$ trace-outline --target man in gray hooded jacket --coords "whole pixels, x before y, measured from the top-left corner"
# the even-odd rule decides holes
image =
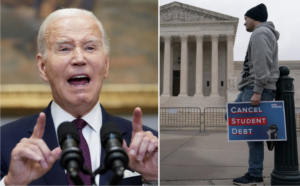
[[[278,56],[278,46],[277,41],[279,38],[279,34],[275,29],[273,22],[266,22],[268,15],[266,6],[263,4],[259,4],[259,5],[248,10],[245,15],[245,27],[248,32],[253,32],[250,39],[243,67],[238,85],[238,89],[242,92],[238,96],[235,102],[251,102],[253,106],[259,105],[260,101],[273,101],[276,95],[276,83],[279,77]],[[247,173],[243,176],[233,180],[234,184],[242,185],[247,184],[263,183],[262,172],[263,174],[264,146],[263,142],[254,142],[248,141],[249,153],[249,168]]]

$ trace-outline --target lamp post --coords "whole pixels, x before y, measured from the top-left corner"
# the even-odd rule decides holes
[[[275,147],[274,169],[271,174],[271,185],[300,185],[300,175],[298,159],[297,144],[296,124],[295,117],[294,89],[293,83],[294,79],[288,76],[290,72],[287,66],[282,66],[279,68],[280,74],[277,84],[277,95],[275,100],[283,100],[284,102],[285,111],[286,125],[287,141],[279,141],[274,143]]]

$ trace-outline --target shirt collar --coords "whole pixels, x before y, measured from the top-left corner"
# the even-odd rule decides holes
[[[88,124],[96,133],[100,135],[100,131],[102,124],[102,114],[100,105],[97,103],[90,112],[82,117],[81,119],[85,120]],[[58,127],[62,122],[70,121],[68,122],[71,122],[76,119],[76,118],[69,113],[64,110],[57,104],[56,104],[54,100],[53,99],[51,106],[51,112],[53,120],[55,127],[56,132]]]

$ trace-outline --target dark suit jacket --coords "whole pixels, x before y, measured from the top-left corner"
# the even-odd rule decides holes
[[[11,152],[18,142],[19,143],[22,138],[30,138],[33,132],[34,127],[36,124],[39,113],[31,116],[25,117],[18,120],[5,125],[1,127],[1,180],[8,173],[10,162],[11,156]],[[42,177],[30,183],[30,185],[68,185],[64,169],[62,169],[58,160],[54,163],[52,168]],[[132,131],[132,124],[130,121],[117,117],[111,115],[106,112],[100,104],[102,112],[103,123],[110,122],[108,121],[114,122],[118,125],[122,133],[124,139],[128,145],[130,144]],[[48,146],[51,151],[58,146],[54,124],[52,119],[51,110],[50,108],[52,101],[44,111],[43,111],[46,115],[46,124],[43,139]],[[142,185],[141,176],[136,176],[134,177],[126,178],[121,181],[120,185]],[[100,176],[100,185],[105,185],[112,176],[113,175],[112,171],[108,171],[103,175]],[[105,150],[102,146],[101,151],[101,164],[104,164],[104,159]],[[147,127],[143,126],[143,131],[150,131],[157,136],[157,131],[151,129]]]

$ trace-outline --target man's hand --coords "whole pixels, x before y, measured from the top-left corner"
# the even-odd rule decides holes
[[[258,93],[254,93],[250,101],[251,101],[251,105],[256,106],[260,104],[261,96],[262,95]]]
[[[23,138],[16,146],[13,150],[11,154],[11,159],[10,166],[8,174],[5,178],[5,186],[12,185],[27,185],[34,180],[38,179],[46,173],[52,166],[54,162],[58,159],[61,152],[60,146],[56,148],[52,151],[50,151],[47,145],[42,139],[44,133],[45,123],[45,113],[40,113],[40,114],[33,132],[32,136],[28,139],[29,138]]]
[[[144,180],[158,180],[158,141],[157,137],[152,134],[152,132],[144,132],[142,129],[142,112],[140,108],[135,108],[133,116],[133,120],[132,125],[133,129],[131,143],[128,149],[127,145],[124,139],[123,142],[123,148],[127,151],[129,158],[129,167],[133,170],[141,174]]]

